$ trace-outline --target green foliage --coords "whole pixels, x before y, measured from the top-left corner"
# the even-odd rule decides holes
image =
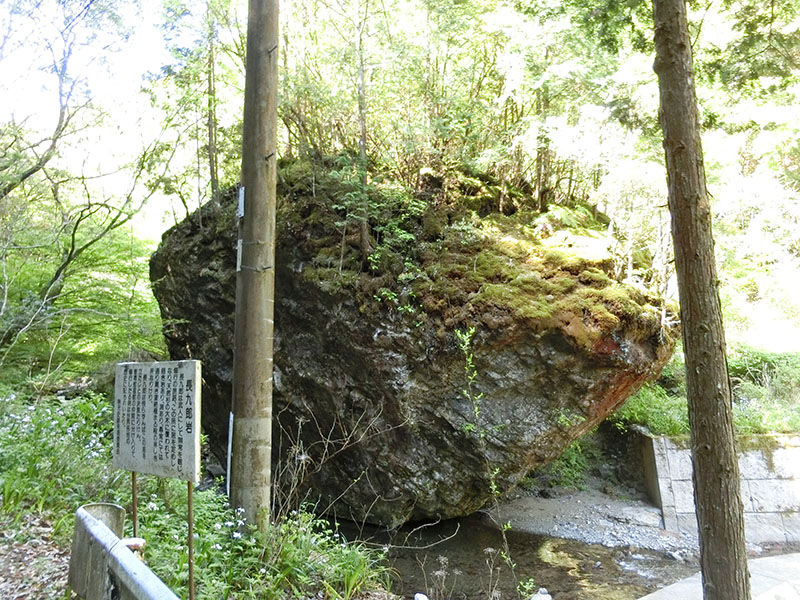
[[[402,270],[402,266],[413,249],[413,244],[417,241],[416,232],[418,220],[425,210],[425,204],[400,185],[377,174],[369,174],[349,154],[337,158],[335,168],[323,169],[320,177],[324,185],[328,186],[328,194],[333,200],[331,208],[337,212],[338,218],[335,224],[341,231],[342,252],[339,257],[340,265],[344,259],[344,241],[350,228],[366,222],[374,239],[374,247],[367,258],[370,270],[374,273]],[[297,161],[287,165],[289,170],[284,174],[288,183],[295,180],[301,171],[297,165],[302,165],[307,161]]]
[[[286,3],[282,54],[279,146],[284,159],[321,164],[338,155],[334,178],[324,181],[312,170],[310,193],[331,196],[339,214],[338,253],[332,249],[314,265],[332,273],[367,270],[377,276],[413,273],[403,267],[429,239],[447,239],[450,246],[480,244],[485,238],[479,221],[526,211],[533,212],[531,227],[543,241],[564,228],[592,230],[612,254],[609,276],[670,295],[673,270],[657,102],[650,59],[652,18],[649,2],[569,1],[546,0],[512,6],[483,0],[469,4],[441,0],[362,6],[355,12],[341,0],[333,2]],[[710,187],[716,199],[714,210],[726,315],[745,340],[755,326],[750,304],[755,298],[777,317],[800,323],[791,282],[797,279],[797,200],[790,183],[799,179],[796,112],[797,0],[782,0],[768,6],[747,0],[710,5],[689,4]],[[198,5],[172,0],[166,24],[174,59],[155,94],[163,106],[181,105],[169,131],[184,131],[182,166],[169,175],[170,190],[185,202],[207,197],[205,119],[213,104],[220,116],[235,114],[241,86],[231,79],[242,56],[241,41],[222,0],[208,0]],[[359,156],[358,53],[366,57],[367,160]],[[490,309],[494,302],[506,303],[514,297],[482,270],[480,298]],[[218,147],[230,149],[219,160],[238,158],[237,117],[219,125]],[[214,48],[228,72],[217,71],[216,96],[206,91],[209,51]],[[400,306],[445,305],[448,300],[426,298],[421,289],[431,283],[420,277],[402,288],[413,287],[418,300]],[[370,256],[358,256],[352,237],[366,223],[371,237]],[[541,319],[546,305],[519,311]],[[609,320],[597,301],[599,319]],[[451,267],[470,274],[464,264]]]
[[[590,347],[602,333],[623,328],[651,333],[671,312],[658,297],[634,286],[620,285],[612,276],[612,261],[602,229],[602,216],[584,207],[551,207],[549,222],[558,228],[544,241],[538,231],[544,220],[534,211],[520,210],[512,215],[494,213],[481,219],[463,210],[461,194],[451,208],[420,200],[424,197],[387,185],[376,172],[365,185],[360,172],[344,158],[339,162],[305,168],[306,161],[283,161],[280,186],[286,196],[280,209],[289,237],[281,243],[291,243],[294,250],[310,257],[302,275],[321,288],[332,291],[348,290],[357,297],[362,311],[374,311],[384,307],[414,318],[416,325],[429,320],[449,321],[452,327],[470,329],[477,313],[500,319],[512,316],[542,330],[574,321],[569,333],[581,347]],[[374,246],[366,261],[360,251],[360,215],[367,200]],[[429,230],[425,224],[437,214],[450,223]],[[299,231],[314,231],[313,236],[299,235]],[[309,180],[319,181],[317,192]]]
[[[538,590],[538,585],[533,577],[531,577],[519,582],[517,585],[517,591],[518,595],[522,598],[529,598],[535,595]]]
[[[652,383],[645,385],[635,394],[628,399],[620,410],[612,418],[620,424],[637,424],[645,426],[648,430],[657,435],[681,435],[689,432],[689,427],[687,403],[685,396],[675,396],[670,394],[660,386]]]
[[[598,224],[591,212],[585,206],[579,205],[572,207],[567,206],[551,205],[548,210],[534,219],[534,226],[539,228],[546,227],[552,229],[567,229],[574,230],[582,228],[591,227],[597,228]]]
[[[1,381],[19,383],[27,380],[40,388],[50,382],[96,374],[102,365],[129,356],[135,352],[162,354],[164,350],[159,310],[148,284],[148,262],[150,245],[135,238],[128,230],[116,229],[109,232],[70,262],[59,281],[54,284],[48,283],[62,264],[61,241],[36,247],[34,256],[29,252],[8,252],[5,257],[6,272],[15,274],[0,285],[6,300],[4,310],[0,310],[0,333],[4,339],[0,347]],[[95,227],[102,227],[102,223],[92,224],[91,217],[77,242],[95,235]],[[25,245],[24,238],[17,235],[14,241]],[[31,245],[37,231],[29,231]],[[50,292],[43,297],[40,291],[49,287]]]
[[[163,0],[161,27],[166,48],[170,57],[159,73],[148,76],[145,90],[165,129],[160,140],[160,160],[172,162],[169,171],[147,181],[150,188],[180,202],[187,216],[194,208],[210,199],[219,201],[222,191],[239,183],[241,161],[241,106],[243,99],[241,79],[244,63],[244,40],[236,4],[228,0],[206,0],[195,2],[180,0]]]
[[[379,249],[386,248],[398,253],[402,256],[407,256],[417,239],[415,231],[418,218],[424,213],[427,205],[406,189],[390,181],[373,181],[376,193],[371,196],[370,217],[376,224],[371,228],[377,239]]]
[[[652,9],[650,3],[642,0],[628,0],[624,2],[617,2],[613,0],[593,0],[589,2],[578,2],[571,0],[562,5],[570,8],[573,21],[577,27],[587,35],[597,39],[601,47],[608,52],[616,53],[628,44],[641,51],[649,51],[652,47]]]
[[[481,404],[483,400],[483,393],[476,390],[476,385],[479,375],[474,356],[472,346],[476,331],[474,327],[466,329],[456,329],[455,333],[458,347],[464,358],[464,372],[466,384],[461,393],[464,399],[470,403],[472,408],[471,420],[465,421],[462,425],[462,430],[465,435],[473,437],[481,447],[484,458],[485,475],[488,482],[490,497],[495,509],[499,510],[499,499],[501,494],[498,481],[502,476],[501,467],[493,465],[489,458],[486,437],[488,429],[481,421],[485,420],[481,414]],[[494,573],[494,562],[498,557],[510,570],[516,581],[515,564],[512,558],[507,536],[507,532],[512,528],[509,522],[501,524],[500,530],[502,538],[502,548],[499,552],[493,549],[486,548],[487,555],[487,564],[490,568],[490,573]],[[495,591],[490,578],[488,596],[495,596]],[[440,583],[443,584],[445,576],[443,574]],[[524,586],[519,591],[521,598]]]
[[[739,433],[800,432],[800,369],[800,353],[780,353],[770,352],[746,346],[735,346],[729,355],[728,364],[734,400],[734,420]]]
[[[105,397],[89,391],[73,397],[43,397],[35,401],[0,387],[0,519],[4,530],[25,537],[25,519],[34,514],[53,524],[56,541],[65,546],[72,535],[75,509],[89,502],[112,502],[131,507],[130,478],[127,472],[111,469],[112,435],[112,407]],[[277,518],[264,535],[247,531],[246,524],[228,507],[226,497],[214,488],[194,493],[196,581],[197,599],[242,598],[305,598],[317,596],[347,600],[374,590],[388,589],[389,575],[382,553],[345,541],[327,522],[302,511]],[[179,595],[185,595],[188,578],[187,535],[187,498],[185,482],[140,476],[140,534],[147,539],[145,558],[151,568]],[[129,535],[133,523],[127,522]]]
[[[734,424],[738,433],[795,433],[800,431],[800,356],[796,353],[774,353],[746,346],[732,346],[728,356],[728,367],[732,387]],[[668,364],[657,381],[647,384],[631,397],[613,417],[619,426],[630,424],[643,425],[654,434],[667,435],[682,435],[689,432],[685,377],[681,355],[679,351]]]
[[[769,395],[778,400],[791,400],[798,397],[800,390],[800,353],[778,353],[741,345],[733,347],[728,359],[728,368],[734,390],[748,383],[770,391]]]
[[[544,476],[552,486],[580,489],[585,489],[585,482],[588,472],[593,451],[584,441],[579,439],[566,448],[560,457],[535,472],[535,476]]]
[[[68,75],[67,63],[74,49],[68,43],[67,54],[58,70],[62,103],[59,126],[47,137],[13,121],[0,124],[0,229],[0,379],[18,384],[28,381],[42,390],[54,381],[91,375],[105,362],[128,356],[134,351],[157,352],[163,350],[159,312],[147,283],[147,259],[152,245],[139,240],[130,227],[132,219],[148,197],[141,184],[146,166],[164,163],[148,148],[135,158],[121,159],[113,166],[114,176],[93,173],[88,166],[77,174],[64,156],[74,153],[84,157],[85,151],[69,145],[83,128],[93,136],[103,123],[89,106],[71,106],[78,99],[80,86]],[[68,27],[58,37],[65,43],[77,33],[66,33],[74,27],[89,35],[85,28],[99,27],[117,19],[108,2],[98,2],[76,12],[72,4],[59,5]],[[24,140],[33,137],[44,140],[32,145]],[[113,191],[105,187],[113,177]],[[28,157],[20,155],[23,146]]]
[[[248,529],[240,514],[229,508],[226,497],[214,488],[194,494],[196,587],[198,599],[237,598],[307,598],[317,594],[329,598],[351,599],[362,593],[388,588],[389,574],[382,553],[348,542],[325,521],[303,511],[277,517],[264,534]],[[186,491],[184,482],[148,478],[141,493],[140,532],[148,541],[145,558],[162,580],[180,595],[185,591],[188,582],[186,506]]]
[[[800,29],[797,24],[796,17],[800,6],[796,0],[781,0],[771,3],[768,11],[762,3],[752,0],[738,2],[725,2],[726,7],[734,10],[729,15],[732,28],[736,33],[725,47],[712,49],[705,70],[719,76],[724,83],[738,90],[751,93],[774,92],[785,89],[797,80],[798,68],[797,55],[800,50]]]
[[[474,326],[464,330],[457,329],[455,332],[458,345],[464,357],[464,373],[466,381],[465,387],[462,390],[462,396],[472,405],[472,420],[463,424],[463,430],[467,433],[476,433],[482,440],[486,433],[480,423],[481,419],[480,408],[483,394],[475,390],[475,385],[478,378],[478,372],[475,363],[472,348],[472,342],[476,332]],[[493,484],[496,472],[491,477]]]
[[[75,397],[43,397],[38,400],[32,400],[4,390],[0,403],[0,513],[9,526],[18,527],[26,515],[35,514],[53,523],[56,537],[63,543],[71,536],[74,510],[88,502],[114,502],[126,504],[130,495],[123,486],[128,479],[123,472],[111,468],[111,439],[112,411],[110,403],[102,395],[87,392]]]

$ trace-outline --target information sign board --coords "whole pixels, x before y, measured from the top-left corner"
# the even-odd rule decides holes
[[[121,469],[196,482],[200,479],[200,395],[201,369],[200,362],[195,360],[145,363],[120,363],[116,366],[114,412],[113,467]]]

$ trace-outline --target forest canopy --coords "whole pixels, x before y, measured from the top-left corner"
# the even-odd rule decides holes
[[[526,212],[575,225],[585,211],[606,215],[605,233],[618,279],[675,298],[653,55],[650,3],[461,0],[315,0],[281,3],[279,153],[282,161],[297,160],[323,168],[347,190],[337,208],[345,231],[367,227],[369,236],[361,239],[364,272],[380,263],[380,253],[402,232],[397,215],[417,211],[431,185],[470,196],[455,221]],[[102,363],[137,351],[162,352],[157,311],[146,284],[146,259],[159,232],[208,201],[218,201],[239,179],[244,58],[245,3],[232,0],[165,0],[154,14],[136,2],[69,2],[14,0],[0,8],[0,83],[3,87],[0,121],[0,361],[10,381],[25,377],[39,382],[94,373]],[[689,3],[698,97],[729,338],[773,350],[797,350],[800,345],[799,269],[800,259],[800,136],[796,108],[800,91],[798,1],[727,1],[711,4]]]

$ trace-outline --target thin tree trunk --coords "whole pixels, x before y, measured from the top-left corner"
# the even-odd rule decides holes
[[[217,150],[217,130],[216,107],[215,74],[215,58],[214,45],[213,22],[209,22],[208,42],[209,46],[208,51],[207,78],[207,118],[208,140],[208,154],[209,172],[211,188],[211,197],[213,202],[219,202],[220,197],[218,167]]]
[[[249,0],[242,171],[245,200],[240,226],[237,278],[233,381],[233,409],[234,419],[230,478],[232,506],[243,509],[248,524],[256,523],[262,531],[266,528],[270,506],[273,363],[275,248],[277,90],[278,0]]]
[[[69,112],[69,108],[62,98],[59,113],[58,121],[54,130],[50,137],[50,142],[47,148],[37,159],[35,163],[24,170],[20,173],[9,178],[8,183],[0,189],[0,200],[2,200],[28,179],[43,169],[51,159],[55,156],[57,146],[65,132],[72,116]],[[62,78],[59,82],[59,88],[62,89],[66,75],[63,68],[58,75]]]
[[[750,592],[738,467],[732,420],[731,393],[714,255],[709,200],[706,185],[695,95],[691,51],[685,12],[685,0],[654,0],[656,58],[654,67],[659,79],[662,126],[669,187],[669,201],[678,281],[687,376],[696,509],[699,531],[704,599],[709,600],[750,600]]]
[[[372,251],[369,229],[369,203],[367,195],[367,108],[365,74],[365,55],[363,47],[363,35],[369,8],[367,3],[363,20],[360,14],[360,2],[356,0],[356,12],[354,23],[356,30],[355,40],[356,44],[356,55],[358,63],[358,102],[359,124],[360,128],[358,144],[359,150],[359,167],[363,198],[362,202],[359,229],[360,243],[363,261],[365,264]]]

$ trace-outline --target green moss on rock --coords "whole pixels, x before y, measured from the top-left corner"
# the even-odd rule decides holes
[[[573,231],[560,222],[561,230],[543,229],[541,215],[525,210],[509,216],[495,212],[481,218],[469,210],[471,193],[473,204],[484,206],[488,183],[474,176],[461,177],[459,207],[426,193],[424,211],[416,198],[411,208],[404,208],[402,194],[394,193],[388,205],[379,190],[367,190],[371,205],[381,207],[376,213],[390,220],[396,234],[391,244],[380,237],[386,227],[371,222],[374,248],[368,264],[362,258],[357,226],[335,195],[347,192],[340,178],[326,186],[326,175],[295,165],[282,171],[283,197],[280,210],[281,246],[305,264],[303,276],[326,291],[352,294],[364,311],[397,310],[402,303],[405,317],[419,322],[420,317],[444,324],[447,328],[473,326],[483,319],[502,324],[510,319],[538,332],[559,328],[579,347],[593,348],[601,339],[624,330],[627,335],[650,336],[656,331],[669,336],[660,321],[664,308],[662,301],[612,278],[613,262],[607,248],[607,239],[588,211],[582,211]],[[315,179],[315,193],[308,194],[310,179]],[[388,296],[402,298],[403,302],[386,302]],[[386,289],[382,298],[376,298],[375,289]]]

